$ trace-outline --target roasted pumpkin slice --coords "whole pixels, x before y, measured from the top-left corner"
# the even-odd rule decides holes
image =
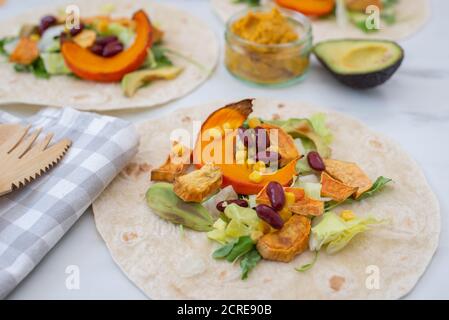
[[[88,48],[84,48],[69,39],[62,40],[61,47],[62,54],[67,65],[73,73],[83,79],[102,82],[113,82],[120,81],[124,75],[137,69],[142,65],[146,58],[148,49],[152,45],[153,33],[153,29],[150,21],[144,10],[139,10],[132,16],[136,26],[135,30],[136,34],[134,43],[126,50],[112,57],[105,58],[92,53]]]
[[[288,220],[280,230],[265,235],[260,238],[257,243],[257,249],[263,258],[269,260],[285,262],[290,262],[296,256],[304,251],[308,248],[309,236],[311,228],[311,222],[309,218],[299,215],[294,215]]]
[[[236,129],[242,126],[244,122],[252,111],[252,99],[246,99],[236,103],[230,104],[213,112],[202,125],[200,134],[197,139],[194,151],[194,162],[198,168],[207,163],[213,163],[221,168],[223,175],[223,186],[232,185],[234,189],[237,193],[246,195],[257,194],[269,181],[276,181],[284,185],[288,185],[296,173],[295,167],[297,158],[293,159],[283,167],[272,173],[263,175],[261,181],[255,183],[248,178],[252,172],[252,168],[246,164],[236,163],[235,159],[234,150],[236,135],[236,130],[227,131],[226,129]]]

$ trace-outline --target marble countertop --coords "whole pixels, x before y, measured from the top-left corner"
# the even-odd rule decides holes
[[[449,219],[446,215],[449,211],[449,147],[449,42],[447,38],[449,23],[446,14],[449,10],[449,0],[432,0],[432,18],[422,31],[411,38],[401,42],[406,54],[402,67],[387,85],[368,91],[354,91],[335,82],[315,61],[307,79],[301,84],[282,89],[265,89],[249,87],[231,77],[224,68],[221,59],[217,69],[208,81],[191,94],[167,105],[141,111],[124,111],[107,113],[135,122],[145,119],[167,115],[174,110],[225,98],[231,101],[246,97],[269,97],[288,100],[299,100],[345,113],[361,120],[370,127],[391,137],[400,143],[419,164],[440,201],[442,221],[439,248],[425,273],[415,288],[407,297],[411,299],[449,299],[449,278],[447,274],[449,263]],[[95,228],[92,212],[90,208],[58,244],[49,253],[40,264],[16,289],[8,298],[13,299],[145,299],[143,293],[130,282],[113,261],[104,243]],[[208,1],[194,0],[164,0],[178,6],[205,20],[221,39],[223,32],[223,25],[210,9]],[[6,5],[0,9],[0,20],[27,7],[35,6],[48,1],[28,0],[16,1],[8,0]],[[65,283],[67,277],[66,268],[72,265],[78,266],[80,271],[80,290],[67,290]],[[27,116],[37,112],[37,107],[10,105],[0,108],[18,115]]]

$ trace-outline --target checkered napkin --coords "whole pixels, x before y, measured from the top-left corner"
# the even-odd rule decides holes
[[[43,127],[43,132],[54,132],[54,142],[65,137],[72,140],[72,145],[61,162],[47,173],[22,189],[0,197],[0,298],[4,298],[40,261],[82,214],[135,154],[137,150],[138,136],[133,126],[129,123],[116,118],[78,111],[68,108],[63,109],[49,108],[43,110],[31,118],[24,120],[0,111],[0,123],[30,123],[33,128]]]

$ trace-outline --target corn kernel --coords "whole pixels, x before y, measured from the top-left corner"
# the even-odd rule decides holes
[[[184,150],[183,146],[179,143],[177,144],[175,144],[172,148],[173,153],[178,156],[182,156],[184,152]]]
[[[255,163],[253,169],[260,172],[264,172],[266,168],[265,163],[263,161],[259,161]]]
[[[31,40],[35,41],[39,41],[40,37],[38,34],[32,34],[30,37]]]
[[[246,157],[247,155],[245,150],[237,150],[236,153],[236,163],[239,164],[244,164],[246,160]]]
[[[282,210],[278,212],[285,223],[287,221],[291,218],[292,214],[291,210],[289,210],[288,206],[284,206]]]
[[[98,31],[102,33],[106,32],[108,28],[108,21],[106,19],[102,19],[98,22],[97,27]]]
[[[296,199],[295,198],[295,194],[291,192],[285,192],[285,197],[287,206],[288,205],[292,205],[294,204]]]
[[[349,210],[343,210],[340,215],[343,220],[347,221],[351,220],[355,218],[355,213],[354,215],[353,211]]]
[[[261,182],[263,178],[260,172],[258,171],[253,171],[249,176],[249,180],[255,183],[257,183]]]
[[[250,118],[248,121],[248,126],[253,129],[261,125],[261,122],[259,118]]]

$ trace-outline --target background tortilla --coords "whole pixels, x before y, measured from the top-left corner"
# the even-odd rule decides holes
[[[113,4],[115,9],[111,16],[129,17],[136,11],[141,8],[145,9],[152,21],[164,31],[164,46],[172,49],[200,63],[204,69],[173,55],[169,55],[175,65],[183,67],[183,71],[176,79],[165,81],[156,81],[141,89],[131,98],[125,97],[119,84],[107,84],[80,80],[67,76],[53,76],[49,80],[37,79],[34,75],[15,72],[12,64],[8,63],[4,57],[0,57],[0,104],[13,103],[20,103],[60,107],[68,106],[83,110],[110,110],[149,107],[166,103],[172,100],[182,97],[197,87],[208,78],[214,69],[218,59],[219,49],[217,37],[207,25],[197,18],[174,7],[145,0],[122,1],[118,0],[76,0],[69,3],[79,5],[81,16],[85,17],[97,15],[102,15],[102,6]],[[22,24],[36,22],[44,15],[58,12],[58,9],[66,9],[63,5],[48,7],[40,7],[10,20],[0,22],[0,37],[17,34]]]
[[[313,21],[313,33],[314,41],[318,42],[331,39],[348,38],[379,38],[393,40],[400,40],[409,37],[418,31],[426,22],[430,16],[430,5],[429,0],[399,0],[397,7],[397,22],[393,25],[389,26],[385,24],[381,25],[382,31],[371,33],[365,33],[353,25],[349,21],[346,26],[338,27],[335,19],[318,19]],[[234,14],[248,7],[246,4],[234,4],[232,0],[210,0],[211,6],[221,20],[226,21]],[[271,4],[269,0],[263,0],[262,4]]]
[[[335,211],[351,208],[360,216],[371,214],[376,217],[390,220],[389,224],[358,236],[342,251],[331,256],[322,251],[315,266],[306,273],[297,273],[294,268],[309,262],[313,259],[311,252],[304,253],[289,263],[261,261],[245,281],[240,280],[240,269],[238,265],[212,259],[211,253],[218,245],[207,239],[206,234],[184,229],[183,235],[178,227],[161,219],[148,208],[145,202],[145,193],[150,184],[147,169],[162,164],[169,151],[169,133],[176,128],[192,129],[192,120],[204,120],[208,114],[225,104],[213,104],[205,106],[181,110],[167,118],[145,121],[137,127],[141,135],[140,149],[132,164],[120,174],[96,201],[93,206],[97,229],[105,241],[114,259],[129,278],[151,298],[160,299],[329,299],[394,299],[402,297],[413,288],[429,263],[437,247],[440,229],[439,204],[419,167],[398,145],[387,138],[374,132],[356,120],[338,113],[329,112],[328,123],[335,137],[332,147],[334,159],[357,162],[373,180],[381,174],[396,181],[377,196],[349,206],[343,206]],[[254,105],[254,113],[264,118],[306,117],[320,110],[302,103],[264,100],[257,99]],[[365,286],[370,274],[379,271],[380,289],[369,289]]]

